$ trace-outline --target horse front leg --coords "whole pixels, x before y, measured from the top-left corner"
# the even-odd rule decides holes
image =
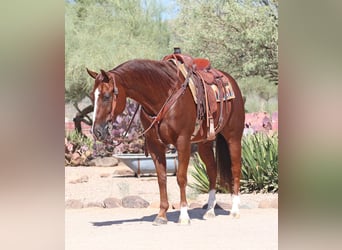
[[[179,186],[180,190],[180,214],[178,222],[183,225],[189,225],[190,223],[190,218],[188,212],[188,205],[186,195],[187,177],[187,173],[190,156],[191,147],[190,146],[190,142],[186,143],[182,142],[182,143],[177,144],[181,146],[176,147],[178,152],[178,161],[177,178],[177,182]]]
[[[160,225],[167,224],[168,220],[167,219],[167,211],[169,207],[169,205],[167,193],[167,177],[166,164],[165,149],[160,149],[158,150],[155,146],[153,147],[154,148],[149,150],[151,156],[154,162],[157,175],[159,189],[160,199],[160,208],[159,212],[157,216],[153,222],[153,225]]]

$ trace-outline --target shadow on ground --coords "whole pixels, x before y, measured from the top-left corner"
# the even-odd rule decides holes
[[[99,227],[106,226],[136,222],[150,222],[152,223],[157,215],[158,214],[154,214],[149,216],[144,216],[140,218],[132,219],[113,220],[111,221],[91,222],[93,226]],[[207,209],[199,208],[196,208],[188,210],[191,220],[197,219],[198,220],[203,220],[203,216],[206,210]],[[180,212],[178,211],[174,211],[172,212],[168,212],[167,215],[168,221],[171,222],[177,223],[178,221]],[[222,209],[215,209],[215,212],[216,216],[226,216],[230,215],[230,212]]]

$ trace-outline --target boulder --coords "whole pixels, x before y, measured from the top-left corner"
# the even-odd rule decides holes
[[[89,181],[89,177],[86,175],[81,176],[80,178],[73,180],[69,181],[69,183],[74,184],[87,182]]]
[[[106,208],[114,208],[121,207],[122,205],[122,201],[119,199],[114,197],[110,197],[108,198],[107,198],[103,201],[105,209]]]
[[[147,208],[149,206],[149,202],[148,202],[139,196],[134,196],[134,195],[132,196],[127,196],[122,199],[122,206],[126,208]]]
[[[85,207],[98,207],[103,208],[104,206],[105,205],[101,202],[90,202],[86,204]]]
[[[116,158],[112,157],[97,157],[93,159],[88,163],[91,164],[92,166],[103,167],[110,167],[117,166],[118,164],[118,160]]]
[[[274,198],[270,199],[265,199],[260,201],[258,207],[259,208],[278,208],[278,200],[277,198]]]
[[[81,200],[73,199],[69,199],[67,200],[65,205],[67,209],[79,209],[84,207],[84,206]]]

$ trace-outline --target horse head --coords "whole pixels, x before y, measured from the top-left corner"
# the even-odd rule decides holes
[[[121,114],[124,110],[126,105],[126,96],[125,91],[121,84],[117,81],[116,81],[114,73],[110,72],[105,72],[104,70],[100,70],[100,73],[94,72],[87,68],[87,71],[90,76],[95,79],[94,87],[90,94],[90,96],[94,106],[92,132],[96,139],[100,141],[105,141],[110,138],[109,127],[110,123],[114,122],[117,115]]]

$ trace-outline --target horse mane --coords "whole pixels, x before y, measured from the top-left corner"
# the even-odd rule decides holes
[[[133,78],[140,81],[147,81],[153,83],[164,84],[169,87],[174,88],[177,83],[179,78],[178,78],[176,69],[174,64],[170,62],[166,61],[161,61],[141,59],[133,59],[135,60],[130,60],[119,65],[110,71],[111,72],[118,75],[124,79],[127,77]],[[134,72],[134,74],[131,73]]]

